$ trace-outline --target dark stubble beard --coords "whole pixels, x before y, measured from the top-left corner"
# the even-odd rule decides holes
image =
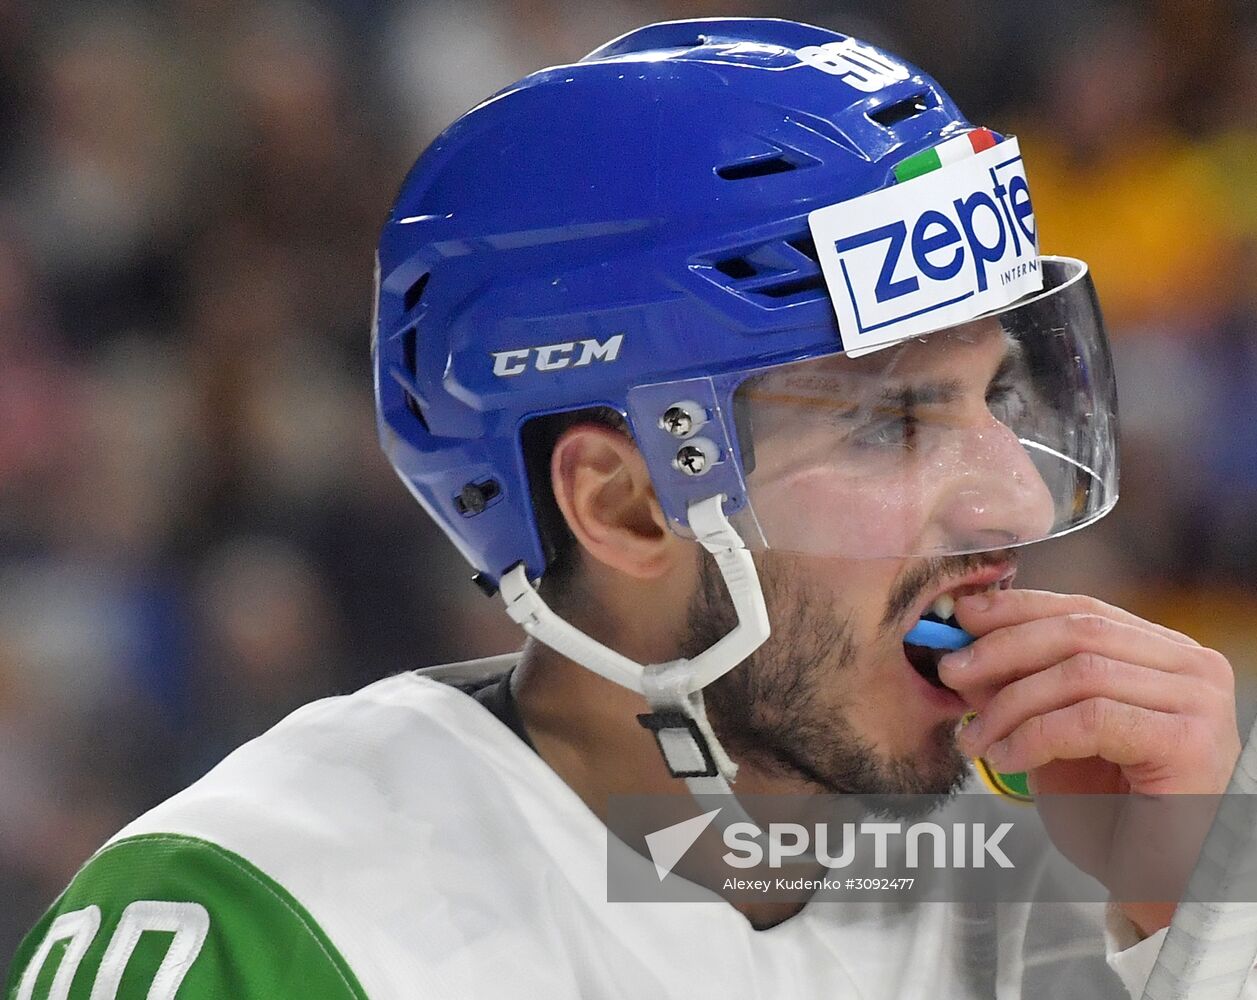
[[[834,695],[845,676],[849,685],[856,654],[852,623],[836,613],[832,595],[812,583],[787,558],[770,552],[757,554],[756,561],[773,630],[771,638],[749,658],[704,689],[706,710],[718,737],[734,759],[765,774],[809,781],[818,792],[859,794],[869,797],[921,795],[929,799],[888,805],[887,811],[908,815],[926,811],[956,792],[968,777],[970,766],[955,746],[953,722],[939,723],[928,735],[924,749],[897,758],[879,750],[855,728],[842,704],[850,701]],[[691,601],[682,655],[691,658],[725,635],[736,625],[735,613],[713,560],[704,553],[699,586]],[[991,556],[929,560],[903,576],[892,591],[881,627],[889,630],[929,583],[991,560]]]

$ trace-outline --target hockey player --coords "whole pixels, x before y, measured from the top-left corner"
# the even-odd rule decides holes
[[[1087,597],[1012,590],[1017,547],[1088,525],[1111,509],[1117,495],[1115,400],[1108,351],[1085,264],[1040,256],[1030,191],[1015,138],[970,125],[936,82],[891,54],[830,31],[784,21],[737,19],[654,24],[610,43],[579,62],[533,74],[467,113],[430,146],[406,180],[380,240],[373,345],[381,439],[398,474],[532,638],[520,654],[399,676],[302,709],[116,836],[88,862],[16,956],[10,1000],[250,997],[890,997],[1139,996],[1172,910],[1164,904],[1069,908],[1055,938],[1036,937],[1029,916],[998,922],[985,964],[963,961],[964,914],[948,904],[735,908],[714,893],[699,905],[607,903],[605,803],[617,792],[949,793],[970,779],[969,757],[1030,775],[1036,792],[1221,792],[1239,753],[1231,670],[1224,658],[1183,636]],[[947,655],[916,631],[923,619],[977,639]]]

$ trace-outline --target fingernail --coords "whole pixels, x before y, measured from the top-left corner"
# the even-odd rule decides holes
[[[1005,740],[1001,740],[991,745],[987,750],[984,757],[987,761],[998,769],[1003,765],[1006,756],[1008,752],[1008,746]]]
[[[950,669],[963,667],[967,665],[972,658],[972,647],[966,647],[961,649],[950,652],[941,657],[939,661],[940,668],[945,666]]]
[[[991,604],[991,599],[988,593],[983,592],[964,596],[959,599],[965,603],[967,608],[980,612],[988,610]]]

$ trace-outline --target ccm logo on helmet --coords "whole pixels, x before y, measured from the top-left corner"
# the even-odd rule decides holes
[[[541,372],[555,371],[567,368],[588,366],[594,361],[613,362],[618,358],[624,334],[615,334],[602,343],[592,339],[497,352],[492,352],[494,375],[507,377],[519,375],[532,368]]]

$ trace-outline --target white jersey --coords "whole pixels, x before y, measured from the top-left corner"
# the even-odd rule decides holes
[[[232,754],[204,778],[126,827],[91,861],[20,955],[11,996],[52,974],[42,969],[57,935],[70,940],[62,970],[76,954],[84,975],[121,977],[122,925],[173,931],[182,966],[159,970],[166,978],[187,976],[183,997],[207,995],[267,973],[301,996],[365,996],[374,1000],[576,998],[773,998],[974,998],[1139,996],[1165,932],[1140,942],[1122,916],[1100,904],[1000,905],[992,921],[975,921],[959,903],[813,903],[785,922],[759,932],[722,899],[699,903],[609,903],[607,899],[608,830],[530,747],[472,697],[434,678],[407,672],[352,694],[311,703]],[[161,882],[160,870],[185,862],[160,860],[155,850],[175,843],[194,867],[209,849],[230,875]],[[267,950],[265,912],[272,905],[291,923]],[[91,877],[130,850],[122,896],[117,878]],[[456,676],[510,666],[497,658],[453,669]],[[327,962],[323,986],[295,986]],[[644,880],[656,878],[651,861],[639,858]],[[147,884],[165,887],[140,907]]]

